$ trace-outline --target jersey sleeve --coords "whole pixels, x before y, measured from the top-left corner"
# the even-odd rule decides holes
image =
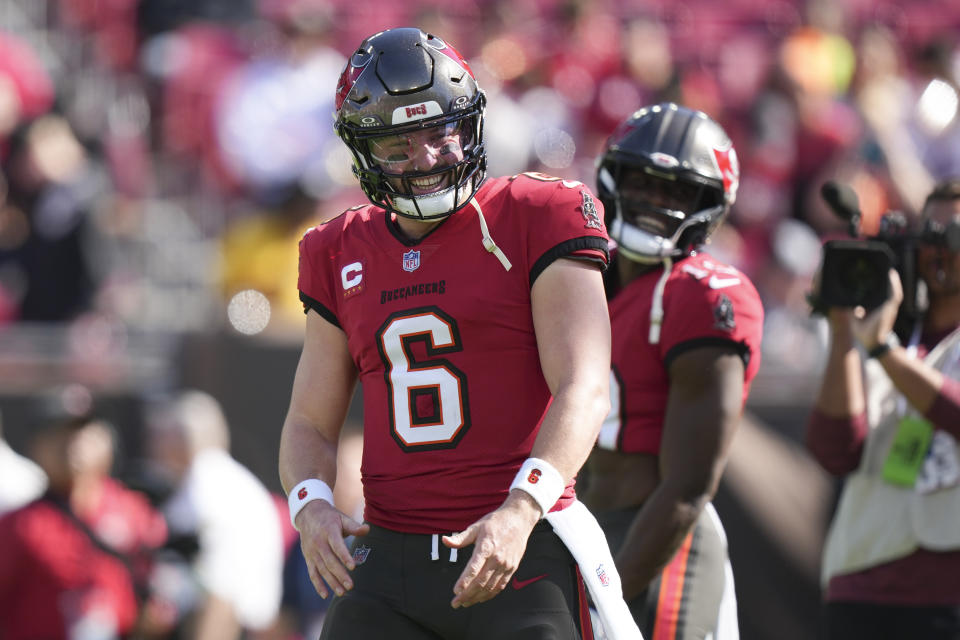
[[[763,318],[763,311],[759,296],[750,281],[742,274],[736,277],[725,274],[721,278],[715,274],[700,279],[684,273],[675,282],[664,302],[664,316],[660,343],[664,364],[668,368],[674,358],[686,351],[700,346],[731,345],[737,350],[744,362],[747,383],[753,378],[759,368]]]
[[[300,299],[303,304],[305,313],[312,309],[336,326],[340,326],[336,310],[336,299],[333,293],[330,267],[333,263],[333,252],[329,246],[332,234],[330,229],[325,224],[308,230],[301,239],[299,245],[298,284]]]
[[[571,258],[595,262],[601,270],[605,270],[609,260],[607,231],[603,223],[603,207],[587,186],[580,182],[564,180],[538,174],[520,174],[514,186],[524,207],[528,208],[527,221],[527,250],[531,260],[529,279],[531,285],[546,268],[559,258]]]

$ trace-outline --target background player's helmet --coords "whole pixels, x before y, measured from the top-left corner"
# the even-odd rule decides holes
[[[482,138],[485,99],[468,64],[458,52],[441,39],[415,28],[396,28],[377,33],[364,40],[348,61],[337,85],[335,131],[353,153],[355,173],[365,194],[372,203],[403,216],[426,220],[443,218],[466,205],[476,192],[485,176],[486,161]],[[400,188],[387,181],[388,175],[371,154],[370,140],[387,136],[407,134],[442,124],[459,133],[464,158],[454,165],[428,171],[403,173]],[[438,192],[416,195],[409,180],[441,175],[446,171],[452,171],[448,187]]]
[[[739,163],[731,141],[719,124],[702,112],[669,103],[639,109],[620,125],[610,137],[597,166],[597,193],[604,205],[610,237],[617,242],[619,251],[632,260],[651,263],[687,255],[704,243],[723,220],[735,200],[739,179]]]

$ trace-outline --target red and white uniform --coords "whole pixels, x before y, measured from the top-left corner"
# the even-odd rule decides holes
[[[364,405],[364,448],[362,466],[366,521],[394,530],[413,533],[458,531],[502,504],[514,475],[529,454],[551,397],[541,371],[531,309],[530,290],[538,275],[557,258],[572,257],[593,260],[606,267],[607,245],[601,206],[583,184],[535,174],[522,174],[509,178],[488,179],[472,202],[416,242],[405,241],[382,209],[370,205],[350,209],[338,217],[307,232],[301,242],[299,287],[304,304],[344,330],[362,384]],[[512,264],[510,271],[482,245],[479,206],[493,239]],[[574,499],[572,482],[560,503]]]
[[[659,453],[670,382],[668,372],[671,359],[688,349],[706,345],[734,344],[745,360],[743,398],[746,402],[750,384],[760,366],[763,311],[758,293],[747,277],[733,267],[720,263],[707,253],[698,253],[674,263],[663,292],[663,316],[658,343],[650,342],[651,309],[655,288],[663,269],[652,270],[631,281],[609,303],[612,337],[611,411],[603,425],[598,441],[600,447],[630,453]]]

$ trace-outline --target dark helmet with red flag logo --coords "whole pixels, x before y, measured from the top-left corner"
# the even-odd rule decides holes
[[[440,38],[415,28],[396,28],[377,33],[364,40],[348,61],[337,86],[335,130],[354,155],[354,172],[369,200],[382,208],[410,218],[428,220],[443,218],[466,205],[476,192],[485,176],[486,161],[482,138],[485,99],[468,64],[456,50]],[[425,168],[413,161],[419,145],[428,145],[436,166]]]
[[[618,250],[628,258],[640,262],[654,263],[687,255],[704,243],[723,220],[735,200],[739,181],[739,163],[731,141],[721,126],[703,112],[669,102],[639,109],[623,122],[610,137],[597,165],[597,194],[604,204],[610,236],[618,245]]]

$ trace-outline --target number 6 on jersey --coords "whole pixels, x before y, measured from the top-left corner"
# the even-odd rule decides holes
[[[442,356],[463,350],[456,322],[437,308],[419,308],[390,315],[377,332],[379,352],[385,367],[385,378],[388,390],[388,404],[392,435],[403,450],[408,451],[454,448],[470,426],[466,376]],[[416,342],[423,342],[426,359],[416,360],[411,349]]]

